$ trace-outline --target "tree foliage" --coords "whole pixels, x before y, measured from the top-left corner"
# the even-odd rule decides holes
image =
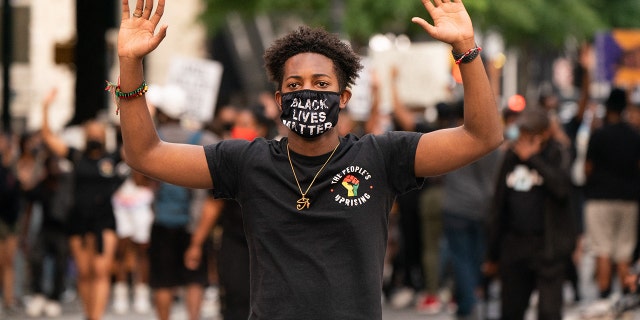
[[[501,1],[481,0],[466,0],[465,4],[477,28],[484,31],[495,30],[502,34],[507,45],[513,47],[529,47],[542,46],[552,48],[561,48],[569,36],[578,40],[589,39],[598,30],[614,28],[640,28],[640,0],[505,0]],[[307,0],[303,1],[281,0],[243,0],[239,1],[217,0],[203,0],[206,8],[201,18],[212,32],[223,24],[228,13],[234,12],[246,17],[258,14],[266,14],[276,19],[294,15],[301,18],[310,25],[322,25],[330,29],[336,25],[336,18],[339,18],[340,32],[356,42],[365,43],[372,34],[389,32],[409,34],[411,36],[424,36],[424,32],[409,21],[413,15],[428,18],[428,14],[419,0],[406,0],[383,1],[375,0]],[[343,10],[338,16],[335,11],[336,5]]]

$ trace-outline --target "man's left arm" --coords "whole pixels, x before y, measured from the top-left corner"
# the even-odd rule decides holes
[[[474,32],[471,20],[461,0],[455,0],[446,2],[426,0],[421,0],[434,21],[433,26],[421,18],[415,17],[412,21],[423,27],[433,38],[451,45],[453,52],[463,56],[459,59],[459,63],[464,89],[464,123],[459,127],[434,131],[423,135],[418,145],[415,160],[415,174],[422,177],[440,175],[465,165],[478,159],[498,147],[503,141],[502,125],[495,98],[481,58],[475,42]]]

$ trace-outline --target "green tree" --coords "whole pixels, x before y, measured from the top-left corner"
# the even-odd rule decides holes
[[[590,38],[597,30],[613,28],[640,28],[640,1],[634,0],[507,0],[501,1],[479,0],[466,0],[465,4],[477,27],[482,31],[495,30],[503,35],[508,46],[515,47],[543,46],[557,48],[562,47],[569,36],[580,40]],[[303,1],[281,0],[246,0],[238,1],[216,0],[204,0],[206,8],[202,18],[213,32],[220,27],[229,12],[236,12],[248,17],[257,14],[267,14],[275,18],[293,15],[299,16],[309,24],[331,27],[336,14],[332,11],[332,6],[341,5],[344,10],[342,17],[342,30],[337,30],[354,41],[364,43],[372,34],[383,32],[405,33],[416,36],[423,33],[409,21],[413,15],[428,16],[420,1],[412,0],[379,1],[375,0],[307,0]]]
[[[484,0],[465,0],[465,5],[471,16],[477,29],[484,32],[495,31],[502,35],[506,46],[519,51],[522,65],[519,66],[520,83],[520,91],[525,92],[530,76],[528,62],[554,58],[563,53],[569,40],[578,43],[591,40],[597,31],[615,28],[640,28],[640,0],[504,0],[500,1]],[[215,32],[223,23],[227,14],[232,11],[248,17],[258,14],[265,14],[277,19],[294,15],[311,25],[322,25],[349,38],[356,47],[365,46],[370,36],[376,33],[404,33],[416,40],[424,40],[428,35],[417,26],[410,22],[411,17],[417,15],[428,18],[428,14],[419,0],[398,0],[390,1],[368,0],[307,0],[303,1],[281,0],[246,0],[238,1],[216,0],[203,0],[207,6],[202,17],[211,32]],[[342,14],[336,14],[335,7],[341,8]]]

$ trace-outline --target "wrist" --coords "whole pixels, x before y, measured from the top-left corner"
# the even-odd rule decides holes
[[[134,68],[139,67],[141,68],[143,64],[143,58],[135,58],[123,56],[119,56],[119,60],[120,68],[121,70],[125,68]]]
[[[463,53],[468,51],[473,48],[476,47],[476,43],[474,37],[467,39],[459,41],[452,43],[451,44],[453,52],[459,53]]]

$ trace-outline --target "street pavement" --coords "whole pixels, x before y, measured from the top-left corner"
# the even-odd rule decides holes
[[[611,319],[637,320],[640,319],[640,312],[636,310],[625,314],[616,318],[607,316],[604,312],[606,309],[605,303],[601,301],[579,305],[567,306],[565,313],[564,320]],[[393,309],[388,304],[384,304],[383,311],[383,320],[452,320],[456,318],[447,312],[443,312],[433,315],[420,314],[412,308]],[[81,309],[77,300],[67,301],[63,306],[63,314],[55,318],[44,318],[46,317],[32,318],[28,317],[22,312],[16,314],[8,315],[0,312],[0,319],[34,319],[79,320],[83,320]],[[131,312],[124,315],[116,315],[112,311],[108,311],[103,320],[146,320],[155,318],[153,313],[146,314],[142,315]],[[183,305],[178,302],[172,310],[171,320],[187,320],[186,312]],[[201,320],[223,320],[218,316],[204,315]],[[536,320],[535,314],[531,309],[524,320]],[[587,316],[587,312],[591,312],[591,316]]]
[[[582,302],[578,304],[570,304],[571,298],[571,292],[568,287],[565,296],[567,302],[563,320],[612,319],[640,320],[640,311],[635,309],[619,317],[606,316],[606,312],[610,310],[611,300],[607,301],[597,300],[597,293],[593,281],[593,274],[594,268],[593,257],[585,255],[579,269],[580,279],[579,285],[582,295]],[[21,311],[9,315],[0,308],[0,319],[45,319],[68,320],[84,320],[79,302],[73,291],[69,290],[65,295],[62,315],[55,318],[29,318]],[[453,315],[445,311],[432,315],[419,314],[413,307],[409,307],[397,309],[391,308],[390,303],[383,303],[383,320],[445,320],[456,319]],[[132,312],[124,315],[117,315],[109,309],[102,320],[141,320],[156,319],[153,313],[140,315]],[[171,320],[188,320],[183,304],[178,301],[172,310]],[[25,278],[24,271],[26,267],[24,260],[19,253],[16,266],[16,283],[23,283]],[[482,314],[495,315],[499,304],[496,300],[491,300],[487,306],[481,304],[481,310],[488,310]],[[218,316],[213,316],[210,309],[208,314],[203,314],[202,320],[223,320]],[[535,313],[531,307],[525,320],[536,320]],[[204,305],[211,306],[215,303],[205,301]],[[24,296],[22,290],[15,293],[19,296]],[[28,302],[28,297],[23,297],[22,303]],[[493,296],[498,296],[494,291]],[[531,303],[535,304],[534,298]],[[619,288],[614,289],[619,292]]]

